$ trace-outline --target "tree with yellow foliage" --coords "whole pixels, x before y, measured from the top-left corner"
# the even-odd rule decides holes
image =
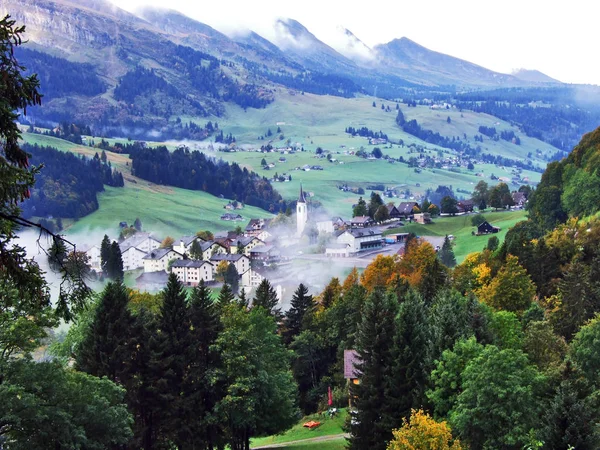
[[[393,280],[396,269],[397,262],[395,256],[386,256],[379,254],[366,268],[361,277],[361,282],[368,292],[372,292],[377,287],[387,287],[389,283]]]
[[[413,410],[408,421],[405,417],[402,428],[393,431],[394,438],[388,443],[387,450],[463,450],[459,439],[453,439],[450,428],[445,421],[441,422],[437,422],[427,413],[422,410]]]
[[[350,291],[351,288],[359,284],[360,280],[360,276],[356,267],[354,267],[350,273],[346,278],[343,283],[342,288],[342,293],[345,294]]]
[[[217,264],[216,273],[217,276],[219,280],[223,280],[229,266],[228,262],[224,260],[222,260]]]
[[[173,245],[175,241],[173,240],[175,239],[170,236],[166,236],[162,242],[161,241],[160,248],[166,249],[164,248],[171,248]]]
[[[419,239],[414,239],[409,242],[404,255],[399,263],[397,268],[401,276],[407,280],[411,287],[418,289],[422,281],[427,267],[431,267],[437,257],[436,253],[431,244],[426,241]]]
[[[512,255],[508,255],[505,263],[498,273],[490,282],[479,289],[476,293],[480,300],[492,307],[496,309],[508,311],[520,314],[524,311],[529,308],[534,297],[536,290],[535,286],[527,272],[519,263],[517,257]],[[484,277],[484,269],[480,275]]]

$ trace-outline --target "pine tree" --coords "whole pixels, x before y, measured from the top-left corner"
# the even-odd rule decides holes
[[[229,304],[233,302],[234,298],[235,298],[232,290],[230,286],[226,281],[223,285],[221,290],[219,294],[218,301],[219,306],[222,308]]]
[[[236,267],[234,263],[229,263],[226,270],[224,274],[224,281],[230,285],[232,292],[236,293],[239,288],[239,274]]]
[[[187,408],[183,391],[183,383],[189,361],[188,357],[190,344],[190,327],[188,316],[186,295],[183,286],[175,274],[171,273],[166,287],[162,294],[163,302],[158,323],[158,332],[154,340],[152,360],[153,371],[157,379],[153,390],[157,400],[163,407],[160,426],[167,438],[171,439],[176,446],[180,447],[183,440],[181,424],[188,419],[186,412]]]
[[[242,307],[247,308],[249,304],[248,299],[247,299],[245,290],[243,287],[241,288],[238,294],[238,302]]]
[[[196,238],[192,243],[190,250],[190,257],[195,260],[201,260],[203,259],[202,250],[200,244]]]
[[[363,318],[358,330],[356,341],[356,348],[360,362],[357,367],[360,372],[360,384],[351,386],[351,393],[357,410],[355,420],[351,425],[350,450],[357,450],[371,449],[376,450],[385,450],[387,442],[392,438],[392,430],[389,426],[389,421],[381,415],[383,411],[389,411],[392,406],[388,404],[389,372],[394,363],[394,355],[391,350],[396,330],[395,317],[398,305],[392,295],[385,295],[381,289],[375,289],[369,297],[363,309]]]
[[[221,361],[219,353],[215,350],[214,345],[221,329],[218,306],[211,300],[211,292],[202,279],[192,293],[187,313],[187,320],[190,326],[190,345],[187,357],[189,364],[183,383],[183,392],[187,414],[187,419],[181,423],[181,434],[185,435],[182,440],[188,443],[202,444],[204,448],[213,448],[220,439],[217,414],[214,407],[221,399],[224,394],[224,386],[218,374],[221,370]]]
[[[446,235],[441,249],[439,255],[441,262],[448,267],[453,268],[456,264],[456,259],[452,247],[452,243],[447,235]]]
[[[50,269],[56,272],[60,272],[67,258],[67,249],[65,244],[62,239],[54,239],[52,244],[48,251],[48,261]]]
[[[110,252],[107,270],[107,275],[111,278],[117,280],[122,280],[124,275],[123,266],[122,256],[120,248],[117,242],[113,241],[110,247]]]
[[[94,319],[81,345],[79,346],[80,350],[76,357],[77,368],[92,375],[100,377],[105,376],[113,381],[121,379],[125,368],[124,364],[129,358],[131,351],[129,347],[130,330],[133,320],[128,308],[129,298],[125,287],[119,279],[113,283],[108,283],[103,292],[96,310]]]
[[[136,218],[133,225],[135,229],[139,232],[143,231],[142,230],[142,223],[140,219],[138,218]]]
[[[298,336],[305,327],[305,315],[312,313],[315,305],[312,295],[308,295],[308,289],[302,282],[295,291],[291,301],[291,307],[285,314],[283,338],[287,346],[289,346],[295,336]]]
[[[280,308],[277,308],[279,301],[276,291],[266,277],[261,282],[257,288],[252,305],[253,308],[260,307],[264,308],[269,314],[277,318],[281,318],[281,313]]]

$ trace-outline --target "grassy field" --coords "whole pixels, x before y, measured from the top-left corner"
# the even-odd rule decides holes
[[[419,236],[436,236],[455,235],[454,252],[458,263],[463,261],[466,256],[471,253],[481,251],[487,244],[489,237],[494,236],[498,237],[501,243],[502,243],[509,228],[518,222],[526,219],[526,211],[522,210],[517,210],[513,211],[509,211],[487,212],[483,213],[487,221],[493,225],[501,228],[500,232],[494,235],[474,236],[470,233],[477,230],[471,223],[471,219],[474,215],[466,215],[451,217],[440,217],[435,219],[433,224],[426,225],[416,224],[407,224],[403,227],[389,231],[389,233],[400,232],[412,232]]]
[[[339,414],[335,417],[330,419],[322,417],[318,414],[314,414],[309,416],[303,417],[301,421],[285,433],[268,437],[252,439],[251,446],[256,447],[264,445],[278,444],[319,437],[326,436],[336,435],[344,433],[342,428],[346,419],[347,413],[346,409],[341,409]],[[305,423],[312,420],[323,423],[318,427],[313,429],[309,429],[302,426]],[[320,447],[310,447],[313,448],[322,448]]]
[[[347,448],[345,438],[339,438],[339,439],[324,441],[308,442],[292,444],[283,446],[277,448],[282,449],[305,450],[343,450]]]

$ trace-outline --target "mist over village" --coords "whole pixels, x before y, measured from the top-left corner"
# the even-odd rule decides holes
[[[443,1],[395,5],[379,0],[366,4],[224,0],[217,4],[154,0],[3,0],[0,4],[0,449],[221,450],[279,449],[300,450],[520,450],[524,449],[593,450],[600,448],[600,172],[600,92],[597,62],[588,52],[594,37],[595,5],[506,3],[495,6]]]

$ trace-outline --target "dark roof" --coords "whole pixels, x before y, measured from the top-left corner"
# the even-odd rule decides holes
[[[161,242],[150,234],[151,233],[142,232],[138,232],[123,241],[119,245],[122,253],[127,250],[131,247],[136,247],[142,243],[145,240],[149,238],[154,240],[159,243]]]
[[[215,241],[207,241],[200,244],[201,250],[202,252],[206,251],[211,248],[215,244],[223,247],[223,245]]]
[[[461,205],[464,207],[470,207],[474,206],[474,202],[471,200],[461,200],[457,202],[457,205]]]
[[[493,229],[499,230],[499,228],[494,226],[490,224],[486,221],[485,221],[478,225],[478,231],[488,231],[495,230]]]
[[[351,219],[351,223],[367,223],[372,222],[372,219],[368,216],[356,216]]]
[[[353,229],[351,230],[347,230],[347,233],[348,232],[356,238],[360,237],[369,236],[378,236],[382,235],[382,233],[377,231],[369,230],[357,229]]]
[[[418,203],[414,202],[402,202],[395,208],[402,214],[411,214],[413,211],[413,209],[416,205],[418,208]]]
[[[160,248],[153,250],[141,259],[157,260],[161,259],[170,252],[173,252],[180,256],[183,256],[178,252],[176,251],[171,248]]]
[[[190,259],[186,259],[188,260],[179,260],[175,261],[172,265],[172,267],[188,267],[197,268],[201,267],[206,264],[213,266],[212,265],[212,264],[206,261],[202,261]]]
[[[516,191],[512,193],[512,198],[515,203],[524,203],[526,200],[525,193]]]
[[[387,209],[389,214],[393,214],[392,213],[395,209],[398,214],[399,212],[395,205],[386,205]]]
[[[243,258],[247,258],[248,257],[242,254],[216,254],[210,257],[210,259],[216,261],[220,261],[225,260],[230,262],[232,261],[234,262],[239,260]]]
[[[154,272],[143,272],[140,276],[136,278],[136,283],[146,283],[163,284],[167,284],[169,276],[166,271],[158,271]]]
[[[269,252],[273,250],[273,246],[269,245],[261,245],[254,247],[251,251],[251,253],[265,253]]]
[[[201,239],[199,237],[194,235],[195,236],[182,236],[178,239],[175,241],[175,245],[179,245],[182,240],[183,242],[185,247],[193,243],[194,240],[199,239]]]
[[[261,240],[254,236],[250,236],[246,237],[241,237],[234,241],[235,245],[238,245],[238,241],[242,246],[245,247],[253,241],[256,240],[262,242]]]
[[[344,350],[344,378],[349,379],[354,379],[359,378],[360,374],[358,370],[357,366],[360,362],[359,356],[357,351],[353,350]]]
[[[253,218],[255,219],[251,219],[246,227],[246,231],[251,231],[257,229],[261,229],[266,228],[269,224],[271,220],[272,219],[259,219]]]

